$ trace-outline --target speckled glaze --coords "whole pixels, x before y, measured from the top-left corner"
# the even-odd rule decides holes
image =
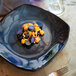
[[[38,7],[32,5],[26,4],[21,6],[20,6],[13,11],[4,18],[0,23],[0,55],[8,61],[18,67],[19,67],[29,70],[35,70],[40,68],[46,64],[55,57],[58,53],[64,46],[68,39],[69,31],[69,26],[62,20],[56,16],[47,11],[44,10]],[[27,47],[27,48],[22,46],[17,39],[16,34],[17,30],[22,26],[22,24],[30,22],[33,22],[34,23],[38,21],[41,22],[43,26],[43,30],[45,31],[45,35],[42,38],[39,44],[37,44]]]

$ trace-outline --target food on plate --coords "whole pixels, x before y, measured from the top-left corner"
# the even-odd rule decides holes
[[[22,28],[17,31],[17,38],[20,40],[21,44],[24,44],[28,46],[32,44],[39,43],[41,39],[40,37],[44,35],[45,33],[42,28],[44,27],[40,24],[34,23],[36,24],[30,23],[26,23],[28,24],[23,24]]]

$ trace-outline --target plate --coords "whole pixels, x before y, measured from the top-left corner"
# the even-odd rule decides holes
[[[32,5],[27,4],[23,4],[25,5],[22,5],[18,7],[9,13],[0,23],[0,55],[5,59],[11,63],[18,67],[23,68],[27,70],[36,70],[40,68],[41,68],[54,59],[54,58],[65,45],[68,39],[69,33],[69,28],[68,24],[67,24],[62,20],[58,17],[51,13],[43,9]],[[32,46],[27,47],[23,47],[19,42],[16,36],[16,33],[21,26],[25,23],[30,23],[28,22],[37,23],[37,22],[43,25],[43,30],[45,31],[45,35],[42,37],[40,42],[39,43]]]

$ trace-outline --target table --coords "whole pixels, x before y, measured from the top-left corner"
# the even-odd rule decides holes
[[[66,22],[69,24],[70,28],[70,34],[69,39],[66,46],[65,47],[56,57],[53,61],[43,68],[39,70],[33,72],[24,70],[16,67],[8,62],[4,59],[1,57],[0,58],[0,76],[48,76],[49,73],[50,75],[50,73],[59,69],[66,66],[68,67],[68,72],[63,75],[64,76],[76,76],[76,1],[74,0],[68,0],[64,1],[65,10],[62,16],[59,17],[61,18]]]

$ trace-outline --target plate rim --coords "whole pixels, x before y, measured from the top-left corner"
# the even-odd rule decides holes
[[[0,54],[2,57],[11,63],[14,64],[16,66],[21,68],[23,68],[27,70],[37,70],[37,69],[41,68],[46,65],[47,63],[49,63],[49,61],[52,61],[60,51],[62,50],[63,47],[64,47],[64,45],[65,45],[68,39],[70,37],[68,36],[67,40],[64,42],[64,44],[62,44],[62,47],[58,47],[61,46],[61,43],[55,43],[55,45],[53,45],[51,49],[54,50],[52,48],[55,47],[55,45],[59,45],[55,49],[58,52],[49,61],[46,61],[46,58],[45,58],[45,63],[43,64],[43,62],[42,63],[41,66],[39,65],[33,67],[34,64],[36,64],[36,62],[39,64],[41,64],[37,62],[38,59],[36,61],[32,61],[32,63],[31,63],[32,65],[30,65],[30,67],[27,65],[27,66],[22,65],[25,63],[26,60],[26,63],[28,64],[28,60],[27,59],[23,59],[22,58],[16,55],[18,57],[18,59],[20,59],[20,61],[17,61],[18,63],[14,63],[13,61],[10,60],[10,58],[11,56],[9,54],[10,54],[10,52],[6,52],[5,50],[7,50],[8,49],[3,46],[3,48],[0,49],[0,50],[2,50],[2,51],[0,51]],[[11,14],[9,12],[0,23],[2,23]],[[24,4],[14,9],[15,11],[18,8],[25,5],[26,6],[26,5],[34,6],[34,5],[30,5],[30,4]],[[47,11],[41,8],[36,6],[35,7],[39,8],[47,12],[49,12],[50,13],[49,11]],[[14,56],[12,55],[12,58],[15,59]],[[0,47],[2,47],[2,44],[0,44]],[[44,58],[42,60],[39,61],[43,61]],[[44,55],[41,56],[44,57]],[[46,54],[45,57],[48,53],[47,54],[45,53]],[[4,48],[6,49],[4,50]],[[49,56],[49,58],[51,57]],[[57,49],[57,48],[59,48]],[[13,54],[13,53],[11,52]],[[12,12],[13,12],[13,11]],[[52,13],[51,13],[52,14]],[[69,27],[69,26],[68,26]],[[69,35],[69,34],[68,34]]]

